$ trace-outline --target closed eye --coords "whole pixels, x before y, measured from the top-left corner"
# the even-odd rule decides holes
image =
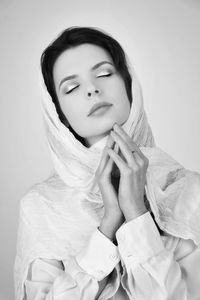
[[[75,87],[65,93],[65,94],[69,94],[70,93],[74,90],[80,86],[75,86]]]
[[[102,77],[108,77],[112,75],[114,73],[108,73],[106,74],[102,74],[104,75],[97,76],[97,78]],[[65,94],[69,94],[74,90],[79,87],[79,86],[80,85],[76,86],[70,90],[65,93]]]
[[[107,73],[109,74],[100,75],[102,76],[97,76],[98,78],[101,77],[108,77],[112,75],[112,73]]]

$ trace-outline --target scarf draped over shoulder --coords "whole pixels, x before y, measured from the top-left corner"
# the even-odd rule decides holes
[[[15,263],[15,285],[17,300],[22,299],[24,282],[27,276],[29,264],[38,257],[49,258],[67,261],[71,255],[76,255],[87,241],[93,229],[98,226],[103,215],[103,202],[98,186],[95,181],[95,172],[101,159],[101,155],[107,140],[107,136],[89,148],[85,147],[59,119],[55,106],[46,88],[41,72],[39,72],[39,82],[41,93],[41,106],[49,149],[54,167],[53,174],[46,180],[32,187],[21,200],[18,235],[17,252]],[[186,239],[192,239],[196,244],[200,244],[200,174],[186,169],[156,145],[144,108],[141,87],[133,67],[131,67],[133,100],[128,120],[123,124],[123,128],[139,147],[149,161],[146,177],[145,191],[148,202],[148,208],[154,215],[156,222],[162,230],[172,235]]]

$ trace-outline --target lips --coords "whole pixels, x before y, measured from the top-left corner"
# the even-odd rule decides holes
[[[93,106],[90,110],[88,116],[89,116],[98,109],[102,107],[108,106],[112,106],[113,105],[107,102],[100,102],[102,103],[97,103],[93,105]]]

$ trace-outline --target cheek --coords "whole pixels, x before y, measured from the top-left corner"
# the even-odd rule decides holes
[[[116,92],[114,93],[118,96],[116,98],[118,103],[120,107],[129,108],[130,107],[130,103],[128,97],[124,84],[120,82],[117,86]]]
[[[87,113],[85,105],[80,101],[77,101],[81,99],[76,100],[74,96],[73,99],[69,99],[71,100],[69,103],[69,101],[62,105],[62,109],[67,119],[72,126],[73,128],[73,124],[81,124],[83,119],[87,116],[86,112]]]
[[[118,89],[118,93],[116,94],[118,94],[117,101],[118,102],[117,104],[119,112],[120,113],[122,118],[124,119],[128,118],[128,117],[130,113],[131,108],[131,104],[129,100],[127,95],[126,90],[122,84],[121,88]]]

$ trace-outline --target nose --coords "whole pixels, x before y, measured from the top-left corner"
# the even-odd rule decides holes
[[[93,95],[93,96],[96,95],[100,94],[100,92],[99,88],[95,87],[94,85],[90,85],[87,89],[87,94],[89,98]]]

